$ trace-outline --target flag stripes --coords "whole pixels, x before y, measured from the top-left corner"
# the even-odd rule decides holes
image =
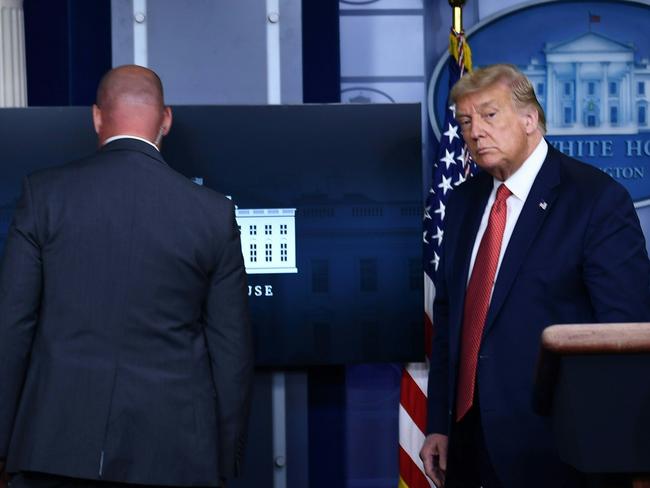
[[[413,405],[407,413],[422,433],[426,431],[427,412],[426,407],[427,406],[425,393],[418,384],[407,367],[403,369],[400,397],[400,405]],[[420,381],[422,381],[423,371],[414,370],[412,374],[420,376]],[[417,364],[412,367],[417,369]]]
[[[423,228],[424,310],[425,348],[428,359],[430,357],[434,331],[432,312],[435,289],[433,278],[439,266],[444,232],[445,210],[449,196],[455,187],[461,184],[477,170],[476,164],[471,160],[455,119],[455,107],[449,103],[445,112],[445,118],[438,156],[433,162],[431,187],[425,204]],[[434,485],[425,476],[419,454],[425,438],[426,424],[428,363],[428,362],[408,364],[403,371],[401,387],[399,415],[399,467],[400,471],[399,488],[428,488]],[[471,52],[463,34],[452,31],[450,36],[449,89],[467,71],[471,71]]]
[[[400,447],[399,454],[400,466],[405,466],[405,470],[401,473],[398,488],[430,488],[434,485],[425,476],[418,465],[414,463],[409,454]]]

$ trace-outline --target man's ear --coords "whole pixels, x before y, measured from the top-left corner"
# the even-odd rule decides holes
[[[524,122],[524,126],[526,134],[529,135],[536,131],[538,128],[539,118],[539,114],[535,109],[531,107],[526,109],[526,111],[522,115]]]
[[[165,136],[168,134],[172,124],[172,112],[171,107],[167,106],[164,107],[162,126],[161,124],[161,127],[162,135]]]
[[[99,135],[102,125],[102,117],[100,108],[95,104],[93,104],[92,109],[92,115],[94,128],[96,133]]]

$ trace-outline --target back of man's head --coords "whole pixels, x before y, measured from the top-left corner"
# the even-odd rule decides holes
[[[151,70],[137,65],[125,65],[109,70],[100,81],[97,92],[96,104],[93,108],[93,114],[96,130],[101,144],[108,138],[118,135],[130,135],[144,138],[159,145],[161,137],[167,133],[171,120],[171,114],[164,104],[163,89],[160,78]]]

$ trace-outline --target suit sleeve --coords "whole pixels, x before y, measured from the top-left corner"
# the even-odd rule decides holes
[[[219,452],[220,476],[230,478],[239,474],[246,434],[246,427],[250,408],[254,361],[250,321],[247,305],[247,282],[240,241],[239,231],[234,216],[234,211],[231,207],[229,227],[216,268],[212,276],[205,307],[206,335],[212,363],[212,373],[217,399],[219,426]]]
[[[634,206],[628,193],[621,185],[612,182],[599,197],[593,209],[585,237],[583,273],[597,321],[602,322],[623,322],[650,321],[650,267],[644,238]]]
[[[6,457],[16,412],[26,373],[33,339],[39,316],[42,282],[42,270],[41,249],[38,236],[35,212],[28,178],[23,183],[23,193],[17,205],[12,223],[9,229],[3,257],[0,266],[0,459]]]
[[[427,434],[436,433],[448,435],[449,421],[449,350],[449,334],[448,311],[449,305],[446,281],[447,277],[446,269],[446,249],[449,241],[447,237],[443,242],[443,249],[439,269],[436,276],[435,287],[435,297],[433,307],[433,315],[432,319],[434,332],[429,372],[427,399]]]

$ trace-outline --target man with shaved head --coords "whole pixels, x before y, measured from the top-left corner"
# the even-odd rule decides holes
[[[210,486],[223,486],[240,471],[250,400],[253,363],[245,271],[233,204],[224,196],[191,182],[168,166],[158,150],[172,124],[172,112],[164,104],[162,82],[152,70],[137,66],[122,66],[109,71],[100,82],[92,114],[100,149],[89,157],[26,177],[0,265],[0,472],[12,473],[11,487]]]
[[[93,107],[93,118],[100,144],[106,144],[109,138],[116,137],[121,133],[137,136],[153,143],[159,147],[163,136],[167,134],[172,121],[171,108],[164,106],[162,84],[159,78],[153,71],[137,66],[130,65],[118,67],[108,72],[100,82],[97,93],[97,103]]]

